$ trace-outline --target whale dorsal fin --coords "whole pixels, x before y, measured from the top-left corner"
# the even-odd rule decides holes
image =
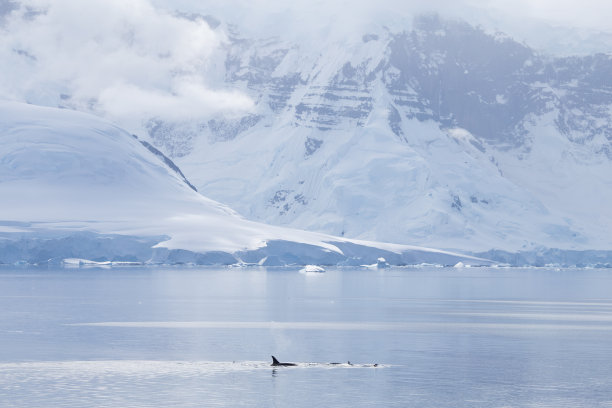
[[[272,357],[272,365],[280,365],[279,361],[273,356]]]

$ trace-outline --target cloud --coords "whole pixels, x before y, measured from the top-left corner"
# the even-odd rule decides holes
[[[65,95],[59,102],[80,109],[90,109],[122,120],[128,115],[135,117],[150,115],[164,118],[179,119],[218,112],[250,109],[252,104],[247,97],[236,92],[215,89],[208,81],[211,58],[225,39],[222,33],[217,33],[203,20],[182,18],[154,6],[147,0],[24,0],[19,9],[6,16],[5,31],[0,38],[0,64],[3,74],[0,84],[0,92],[5,98],[20,99],[39,104],[57,105],[61,94]]]
[[[315,51],[325,42],[359,38],[371,29],[387,26],[394,30],[409,29],[414,14],[435,11],[449,18],[459,18],[506,32],[519,40],[545,47],[556,42],[558,48],[567,48],[567,39],[577,37],[570,35],[549,35],[542,22],[568,27],[580,27],[611,32],[607,17],[612,14],[612,4],[606,0],[584,0],[579,3],[571,0],[366,0],[200,0],[0,0],[0,97],[48,105],[60,104],[111,116],[124,125],[128,119],[134,123],[152,116],[174,120],[248,110],[254,105],[246,96],[230,89],[223,89],[223,45],[227,40],[224,26],[214,31],[203,19],[180,17],[176,10],[215,16],[225,22],[236,23],[239,34],[259,38],[274,35],[293,42],[306,43]],[[586,37],[578,46],[590,51],[595,43],[592,37]]]
[[[178,78],[172,87],[173,92],[166,92],[155,89],[145,89],[129,83],[119,84],[106,88],[100,93],[99,100],[105,111],[114,117],[130,116],[141,117],[162,117],[168,120],[177,120],[193,118],[200,118],[212,112],[223,112],[227,114],[231,114],[237,111],[247,111],[253,108],[253,101],[241,93],[234,91],[212,91],[199,83],[197,78]]]

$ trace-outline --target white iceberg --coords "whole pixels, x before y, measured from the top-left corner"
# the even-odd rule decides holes
[[[325,269],[323,267],[315,265],[306,265],[304,268],[300,269],[300,272],[303,273],[324,273],[325,271]]]

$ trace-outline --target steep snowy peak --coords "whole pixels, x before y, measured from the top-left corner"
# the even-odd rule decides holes
[[[337,125],[363,125],[363,119],[371,112],[371,93],[377,80],[382,78],[397,105],[410,117],[435,120],[445,127],[459,127],[467,129],[478,138],[503,146],[518,146],[528,142],[521,133],[522,122],[531,114],[543,114],[558,106],[562,111],[558,120],[564,123],[577,100],[581,101],[600,122],[606,118],[596,106],[604,101],[608,86],[604,79],[610,70],[609,57],[604,55],[566,58],[556,58],[543,56],[506,36],[489,34],[464,22],[447,21],[434,14],[416,19],[411,31],[392,32],[384,29],[362,35],[361,41],[347,40],[345,44],[329,43],[321,44],[315,55],[309,55],[307,48],[267,39],[261,47],[256,40],[236,42],[228,59],[228,83],[246,83],[247,88],[260,91],[260,109],[268,103],[278,114],[292,98],[298,125],[327,128]],[[271,94],[275,102],[266,101]]]
[[[256,111],[239,119],[214,118],[200,123],[199,131],[216,140],[232,139],[268,116],[290,110],[294,117],[282,116],[298,126],[327,130],[363,126],[373,107],[373,91],[381,80],[392,97],[389,120],[392,130],[399,132],[395,124],[403,113],[408,119],[433,120],[445,128],[459,127],[467,130],[479,140],[503,148],[529,148],[531,140],[524,128],[535,117],[555,110],[560,130],[565,134],[576,139],[609,133],[612,128],[607,108],[607,96],[611,91],[606,79],[612,70],[611,58],[605,55],[567,58],[554,58],[540,55],[507,37],[489,34],[466,23],[443,20],[436,15],[417,18],[411,31],[391,32],[382,28],[341,43],[331,41],[321,44],[316,52],[300,44],[293,44],[277,39],[256,40],[234,38],[228,48],[225,63],[227,83],[244,89],[258,102]],[[180,125],[167,124],[148,128],[155,143],[173,152],[177,138],[167,134],[181,134]],[[188,133],[185,148],[176,153],[181,157],[195,146],[194,131]]]
[[[421,22],[414,31],[396,36],[390,46],[389,65],[397,70],[387,83],[390,92],[398,95],[397,104],[409,107],[423,119],[432,119],[447,127],[459,127],[467,129],[479,139],[501,147],[528,148],[530,142],[524,128],[532,116],[539,116],[552,111],[557,112],[560,131],[567,135],[573,131],[591,138],[594,133],[610,133],[612,126],[607,110],[610,86],[605,79],[612,73],[612,60],[610,56],[601,55],[567,58],[555,58],[539,55],[523,45],[506,38],[493,37],[464,23],[445,22],[436,17]],[[400,94],[407,91],[416,91],[416,100],[403,101]]]
[[[314,54],[280,40],[253,40],[236,42],[228,51],[226,81],[257,99],[256,111],[240,119],[218,118],[202,123],[192,147],[178,160],[194,182],[212,196],[231,205],[250,218],[354,237],[476,250],[499,248],[510,250],[531,249],[542,246],[566,248],[607,248],[610,242],[605,231],[610,226],[611,212],[597,203],[608,201],[611,133],[609,86],[603,79],[612,71],[609,56],[555,58],[541,55],[503,35],[493,35],[462,22],[445,21],[434,15],[418,18],[409,32],[375,31],[344,44],[326,43]],[[160,146],[182,140],[179,124],[170,125],[163,137],[151,131],[152,141]],[[587,182],[565,178],[569,174],[580,174]],[[595,178],[586,176],[589,171],[602,175]]]

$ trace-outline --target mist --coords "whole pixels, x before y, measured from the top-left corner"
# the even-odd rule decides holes
[[[25,1],[5,16],[4,34],[0,40],[0,62],[3,74],[0,84],[0,95],[6,99],[22,100],[41,105],[62,105],[81,110],[93,109],[117,119],[134,116],[159,116],[170,119],[183,119],[219,111],[248,110],[252,104],[249,98],[231,90],[217,89],[210,82],[209,63],[211,56],[224,40],[223,34],[214,32],[204,20],[180,18],[151,4],[146,0],[123,1],[119,0],[95,0],[84,2],[67,0],[41,1]]]

